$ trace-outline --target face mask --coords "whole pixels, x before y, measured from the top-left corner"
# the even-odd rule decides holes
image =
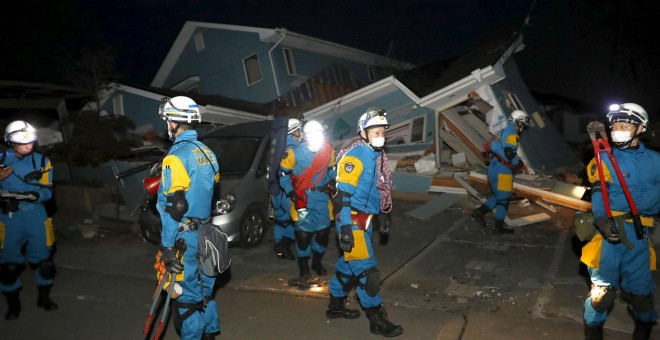
[[[371,138],[371,146],[375,148],[381,148],[383,147],[385,142],[385,138],[383,137],[373,137],[375,138]]]
[[[612,141],[616,143],[625,143],[629,141],[632,137],[632,132],[628,131],[612,131],[611,134]]]

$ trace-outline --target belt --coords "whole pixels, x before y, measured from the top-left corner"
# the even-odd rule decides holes
[[[198,230],[201,225],[209,221],[210,217],[204,220],[193,218],[183,222],[179,222],[177,231],[179,234],[190,231],[194,231]]]
[[[325,191],[325,190],[327,186],[327,185],[328,184],[324,185],[313,187],[306,190],[313,191]]]
[[[650,227],[654,227],[658,222],[657,217],[644,215],[640,215],[640,219],[642,223],[643,226]],[[612,216],[614,217],[621,216],[621,218],[623,218],[625,222],[633,223],[632,216],[631,212],[627,212],[615,211],[614,210],[610,212],[612,212]]]

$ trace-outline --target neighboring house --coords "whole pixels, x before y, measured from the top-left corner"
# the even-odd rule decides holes
[[[351,136],[345,131],[353,131],[359,116],[370,106],[378,106],[386,109],[391,126],[388,135],[388,152],[422,152],[431,148],[435,149],[436,165],[440,167],[440,157],[442,146],[449,146],[456,152],[464,152],[470,164],[483,164],[480,154],[483,144],[489,139],[490,135],[503,127],[509,114],[516,109],[524,110],[531,116],[534,127],[524,133],[519,153],[533,173],[551,171],[565,167],[574,167],[577,163],[567,143],[552,125],[546,123],[547,119],[524,84],[512,55],[523,49],[522,36],[513,35],[492,41],[464,55],[399,73],[367,86],[305,113],[305,118],[322,120],[328,126],[334,137]],[[469,107],[480,107],[483,111],[476,110]]]
[[[538,94],[533,95],[543,110],[555,126],[569,143],[580,144],[590,144],[590,138],[587,132],[586,127],[589,122],[597,120],[603,121],[607,112],[607,107],[608,103],[604,103],[600,109],[589,104],[576,100],[556,95]]]

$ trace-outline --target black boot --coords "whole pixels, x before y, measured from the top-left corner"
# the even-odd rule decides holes
[[[38,286],[38,296],[37,307],[42,308],[47,311],[52,311],[58,309],[58,305],[51,300],[49,296],[52,285],[48,285],[44,286]]]
[[[649,323],[640,321],[636,319],[635,320],[635,326],[632,338],[634,340],[643,340],[650,339],[651,334],[653,326],[655,325],[655,322]]]
[[[13,320],[19,318],[21,309],[21,306],[19,296],[19,290],[3,294],[7,297],[8,309],[5,316],[5,320]]]
[[[394,337],[403,334],[403,329],[400,325],[395,325],[388,320],[386,311],[380,305],[378,306],[365,309],[366,314],[370,322],[370,333],[377,335],[382,335],[386,337]]]
[[[310,271],[309,262],[308,264],[309,257],[298,257],[298,263],[299,267],[300,275],[301,278],[310,277],[311,275]]]
[[[294,261],[295,257],[293,253],[290,248],[291,244],[295,241],[287,237],[282,237],[279,242],[275,245],[274,249],[277,254],[278,258]]]
[[[311,269],[315,271],[317,275],[325,275],[327,274],[327,270],[322,266],[322,262],[321,261],[324,254],[322,253],[313,252]]]
[[[594,325],[589,325],[585,324],[584,330],[585,340],[602,340],[603,338],[603,325],[598,326]]]
[[[514,230],[512,229],[506,228],[504,225],[504,221],[502,220],[496,220],[495,223],[495,227],[493,228],[494,232],[501,234],[509,234],[514,232]]]
[[[476,209],[472,210],[471,216],[475,221],[485,228],[489,228],[489,226],[486,221],[484,215],[489,212],[490,209],[484,204],[481,205],[481,206]]]
[[[346,297],[335,297],[331,295],[329,304],[327,308],[326,314],[327,318],[333,319],[340,318],[351,319],[355,319],[359,318],[360,314],[359,310],[355,310],[349,309],[345,307]]]

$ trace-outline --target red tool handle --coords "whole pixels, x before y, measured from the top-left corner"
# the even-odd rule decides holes
[[[602,152],[601,147],[602,140],[596,139],[591,141],[594,147],[594,151],[601,188],[601,193],[603,197],[603,201],[608,219],[612,217],[611,206],[610,207],[609,197],[606,184],[605,179],[604,173],[602,165],[602,161],[600,153]]]
[[[163,321],[159,321],[155,334],[153,338],[153,340],[158,340],[162,334],[162,330],[163,332],[165,322]]]
[[[154,315],[150,313],[149,315],[148,313],[146,320],[143,330],[143,334],[145,334],[145,335],[149,333],[149,329],[151,328],[151,324],[153,320]]]

